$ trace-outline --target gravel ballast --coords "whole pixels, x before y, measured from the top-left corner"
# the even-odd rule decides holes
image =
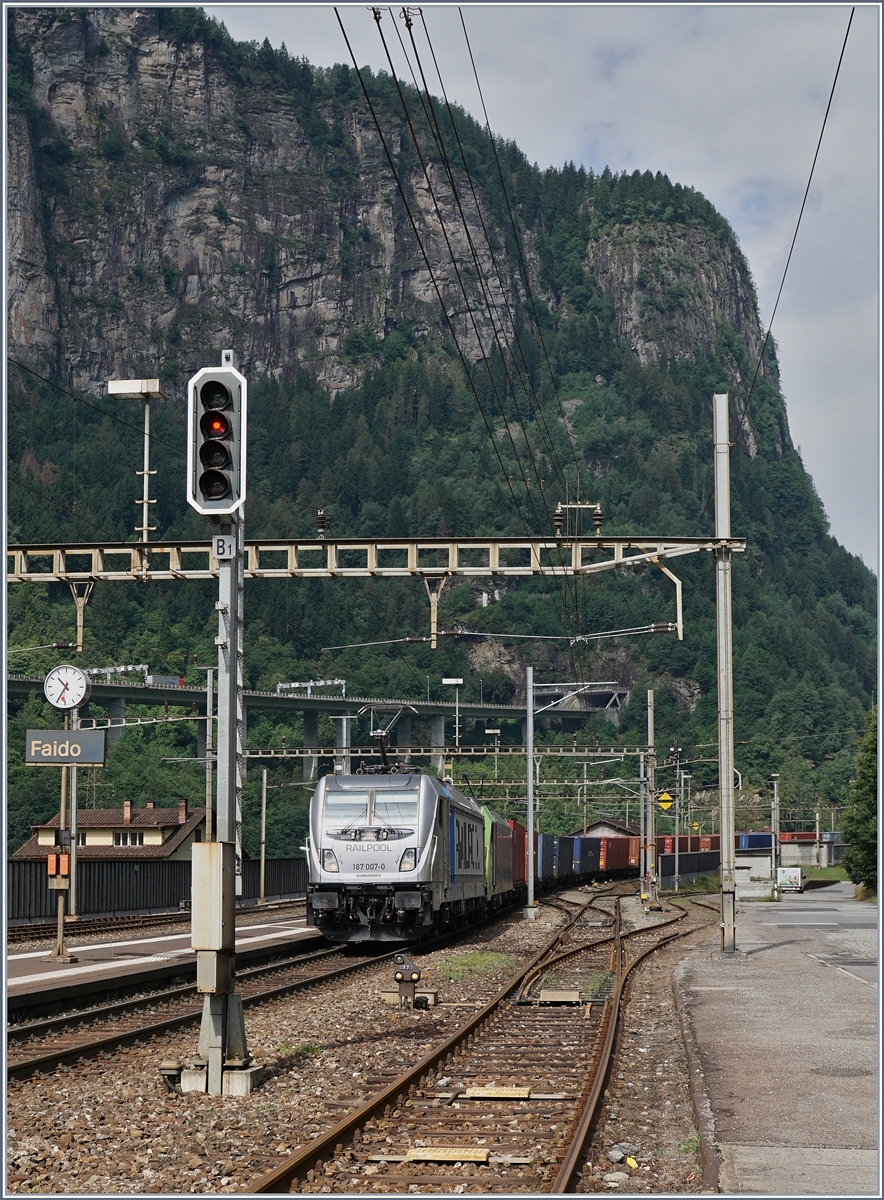
[[[380,993],[394,986],[389,962],[366,970],[349,980],[330,983],[246,1010],[246,1025],[250,1054],[268,1068],[265,1083],[248,1097],[171,1096],[156,1071],[161,1058],[190,1058],[196,1051],[196,1027],[110,1057],[59,1069],[51,1075],[10,1085],[8,1104],[8,1192],[13,1193],[230,1193],[248,1189],[258,1176],[326,1130],[421,1057],[507,982],[545,943],[564,916],[545,907],[537,921],[525,921],[519,912],[463,944],[421,956],[422,984],[438,990],[439,1004],[424,1011],[402,1012],[385,1004]],[[699,1179],[686,1059],[671,996],[671,965],[650,970],[633,985],[627,1028],[640,1027],[640,1040],[620,1050],[612,1075],[612,1102],[593,1144],[593,1165],[604,1164],[604,1174],[627,1174],[627,1180],[604,1180],[601,1173],[585,1173],[583,1190],[696,1191]],[[640,1152],[636,1169],[605,1156],[619,1142],[635,1143]]]

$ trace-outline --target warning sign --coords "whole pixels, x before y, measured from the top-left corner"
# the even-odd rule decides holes
[[[665,811],[669,809],[674,802],[672,797],[667,792],[663,792],[658,799],[659,807]]]

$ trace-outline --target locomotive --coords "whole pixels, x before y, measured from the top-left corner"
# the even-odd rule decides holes
[[[332,942],[404,942],[477,920],[489,912],[525,900],[527,893],[527,834],[524,827],[456,790],[448,781],[415,772],[399,774],[329,775],[320,779],[309,806],[307,921]],[[535,833],[535,875],[539,889],[556,882],[581,882],[638,873],[638,837],[574,838]]]

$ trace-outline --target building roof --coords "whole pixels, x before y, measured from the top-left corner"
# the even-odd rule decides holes
[[[122,860],[159,859],[170,857],[194,832],[205,820],[206,808],[190,809],[184,824],[179,823],[179,809],[170,808],[133,809],[130,824],[124,824],[123,809],[79,809],[77,816],[78,830],[89,828],[119,829],[173,828],[175,832],[167,833],[162,844],[138,846],[77,846],[77,859],[118,859]],[[51,820],[35,827],[32,836],[11,855],[12,859],[44,859],[51,847],[38,845],[39,830],[59,828],[59,815],[55,814]]]
[[[138,808],[132,807],[130,821],[125,821],[125,808],[99,809],[77,809],[78,828],[139,828],[177,826],[181,824],[179,807],[166,807]],[[55,813],[51,819],[32,827],[34,829],[59,828],[59,814]],[[204,809],[195,809],[188,812],[188,817],[195,812],[205,813]]]
[[[599,832],[604,829],[612,829],[616,831],[616,835],[629,836],[640,836],[640,828],[615,818],[600,818],[588,823],[585,836],[605,836]],[[582,825],[567,835],[573,837],[584,836]]]

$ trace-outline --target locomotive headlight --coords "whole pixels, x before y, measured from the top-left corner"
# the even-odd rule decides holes
[[[399,867],[400,871],[411,871],[415,869],[416,861],[416,849],[412,847],[405,850],[400,861]]]
[[[332,849],[323,849],[322,854],[322,867],[325,871],[332,872],[338,872],[339,866],[335,855]]]

